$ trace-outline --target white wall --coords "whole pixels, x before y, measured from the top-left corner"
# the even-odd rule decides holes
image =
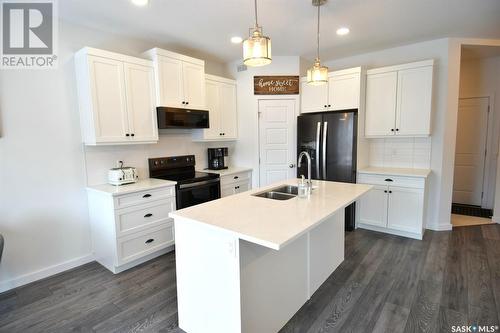
[[[91,260],[90,236],[85,188],[86,180],[85,159],[89,170],[89,179],[92,183],[104,181],[107,169],[113,166],[116,159],[124,159],[127,164],[139,166],[141,177],[146,175],[146,157],[194,153],[202,166],[206,163],[205,152],[206,144],[191,143],[189,134],[178,134],[162,135],[157,146],[97,147],[84,148],[81,143],[73,58],[74,52],[85,46],[90,46],[132,55],[137,55],[150,48],[157,46],[154,42],[135,39],[62,23],[59,32],[59,68],[55,70],[0,70],[0,231],[5,237],[5,249],[0,268],[0,292],[26,282]],[[225,75],[225,66],[214,62],[206,62],[207,73],[218,75]]]
[[[253,168],[253,187],[258,186],[259,178],[259,165],[258,156],[259,152],[258,139],[258,99],[295,99],[297,114],[299,109],[300,103],[299,95],[261,95],[257,96],[253,94],[253,77],[256,75],[299,75],[300,71],[300,58],[288,56],[274,56],[271,64],[263,67],[248,67],[248,71],[237,72],[237,66],[242,62],[239,61],[228,64],[227,70],[230,74],[237,82],[239,138],[235,146],[235,153],[233,157],[236,164],[251,167]]]
[[[429,194],[427,200],[428,211],[426,224],[429,229],[443,230],[451,228],[449,217],[450,206],[448,210],[448,218],[440,212],[442,182],[443,152],[446,148],[445,143],[446,118],[448,111],[448,77],[449,39],[439,39],[382,50],[326,62],[325,63],[331,70],[335,70],[358,66],[366,66],[367,69],[399,64],[428,59],[435,59],[433,94],[432,137],[431,141],[430,166],[432,170],[429,180]],[[392,166],[404,167],[407,163],[397,164],[391,162]]]
[[[487,153],[485,167],[485,176],[484,189],[485,197],[484,208],[493,208],[495,192],[495,185],[498,151],[498,144],[500,128],[500,57],[495,57],[491,58],[462,60],[460,67],[460,85],[459,98],[484,97],[490,97],[490,111],[488,123],[488,132]]]

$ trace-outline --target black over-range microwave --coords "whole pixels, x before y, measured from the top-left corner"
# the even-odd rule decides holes
[[[157,107],[158,127],[159,129],[178,128],[209,128],[209,112],[204,110],[196,110],[179,108],[165,107]]]

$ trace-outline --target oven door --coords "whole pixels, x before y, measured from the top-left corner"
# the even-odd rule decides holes
[[[218,178],[209,180],[193,183],[177,185],[176,202],[178,210],[184,208],[199,204],[220,198],[220,181]]]

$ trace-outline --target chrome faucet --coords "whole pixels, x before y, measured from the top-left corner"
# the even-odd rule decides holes
[[[310,193],[312,189],[311,170],[311,158],[309,153],[305,151],[303,151],[299,154],[297,167],[299,168],[301,167],[302,159],[305,155],[307,159],[308,173],[307,184],[309,193]]]

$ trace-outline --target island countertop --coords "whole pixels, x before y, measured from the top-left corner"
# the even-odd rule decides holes
[[[178,218],[186,222],[191,221],[201,223],[233,233],[241,239],[273,249],[278,250],[287,244],[311,229],[333,214],[349,205],[373,187],[371,185],[343,183],[314,180],[313,184],[314,188],[310,197],[306,199],[296,197],[291,199],[282,201],[253,196],[252,194],[259,193],[283,185],[296,185],[299,179],[290,179],[267,186],[176,211],[168,215],[174,219]]]

